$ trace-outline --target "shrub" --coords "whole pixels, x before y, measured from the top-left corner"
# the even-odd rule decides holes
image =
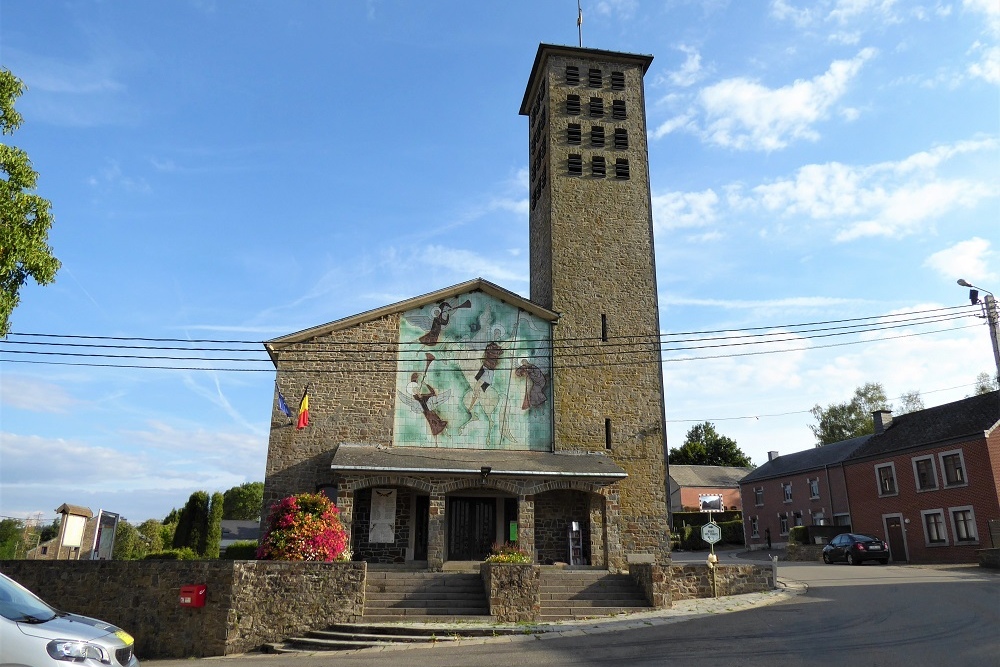
[[[495,542],[485,561],[489,563],[506,563],[529,564],[532,562],[532,557],[526,550],[522,548],[515,542],[507,542],[501,545]]]
[[[743,523],[740,519],[735,521],[728,521],[719,523],[722,535],[722,542],[730,544],[745,544],[743,528]]]
[[[261,559],[278,560],[330,561],[340,560],[348,546],[346,533],[340,521],[338,509],[324,495],[307,493],[285,498],[272,507],[267,522],[265,532],[256,556]]]
[[[245,540],[231,543],[222,553],[220,557],[227,560],[252,560],[256,559],[256,554],[258,546],[257,542],[252,540]]]
[[[187,546],[179,549],[172,549],[146,555],[144,560],[198,560],[200,556]]]
[[[709,548],[709,544],[701,539],[701,526],[684,526],[681,530],[681,549],[686,550],[695,551]]]
[[[789,534],[788,541],[800,544],[804,544],[808,543],[807,530],[805,526],[795,526],[790,529]]]

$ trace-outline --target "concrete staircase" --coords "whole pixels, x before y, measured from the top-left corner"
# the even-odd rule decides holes
[[[363,621],[367,623],[396,622],[423,622],[490,621],[489,603],[479,572],[441,572],[373,570],[367,572]]]
[[[610,574],[604,570],[587,570],[542,568],[540,583],[540,622],[545,623],[564,620],[583,619],[652,610],[652,608],[641,590],[628,575]]]

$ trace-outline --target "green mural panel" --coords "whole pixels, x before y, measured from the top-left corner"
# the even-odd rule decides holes
[[[481,292],[472,292],[405,312],[401,319],[394,427],[394,444],[399,446],[552,451],[551,376],[551,324]]]

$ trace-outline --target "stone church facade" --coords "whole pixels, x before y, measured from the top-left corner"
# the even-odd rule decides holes
[[[541,44],[538,50],[519,112],[528,117],[530,177],[530,300],[480,278],[270,341],[265,345],[276,367],[276,386],[292,405],[308,390],[311,424],[300,431],[276,406],[273,410],[265,480],[265,506],[294,493],[321,491],[336,500],[356,558],[375,563],[423,564],[437,570],[449,561],[482,560],[494,543],[516,541],[541,563],[563,562],[622,570],[631,562],[664,562],[668,557],[666,444],[643,84],[651,56]]]

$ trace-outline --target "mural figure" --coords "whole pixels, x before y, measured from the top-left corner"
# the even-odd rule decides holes
[[[467,300],[458,306],[453,306],[447,301],[442,301],[432,312],[434,317],[429,317],[425,315],[414,315],[406,316],[406,320],[412,325],[428,332],[418,338],[419,342],[430,347],[437,344],[444,328],[450,320],[451,311],[458,309],[472,308],[471,300]]]
[[[491,325],[492,311],[488,305],[479,317],[479,324],[475,333],[463,347],[470,352],[482,351],[479,356],[463,355],[458,363],[470,386],[462,402],[470,417],[460,430],[461,431],[470,423],[479,420],[477,406],[483,411],[489,423],[486,436],[486,446],[492,445],[493,431],[499,426],[499,445],[505,439],[517,443],[517,440],[507,425],[506,412],[506,400],[501,408],[501,397],[495,387],[495,373],[500,363],[504,350],[499,341],[506,338],[505,328],[499,324]],[[517,324],[511,338],[516,337]],[[499,420],[496,414],[500,407]]]
[[[447,391],[440,394],[430,385],[426,383],[426,375],[431,364],[435,359],[434,355],[426,353],[426,363],[423,375],[415,372],[411,374],[406,393],[397,392],[400,398],[413,412],[422,413],[433,436],[437,436],[447,428],[448,422],[435,411],[436,407],[450,400],[451,391]]]
[[[545,391],[548,381],[547,377],[538,367],[523,358],[520,365],[515,371],[515,375],[519,377],[524,377],[526,384],[524,398],[522,402],[522,410],[527,410],[542,406],[546,401],[546,395]]]

